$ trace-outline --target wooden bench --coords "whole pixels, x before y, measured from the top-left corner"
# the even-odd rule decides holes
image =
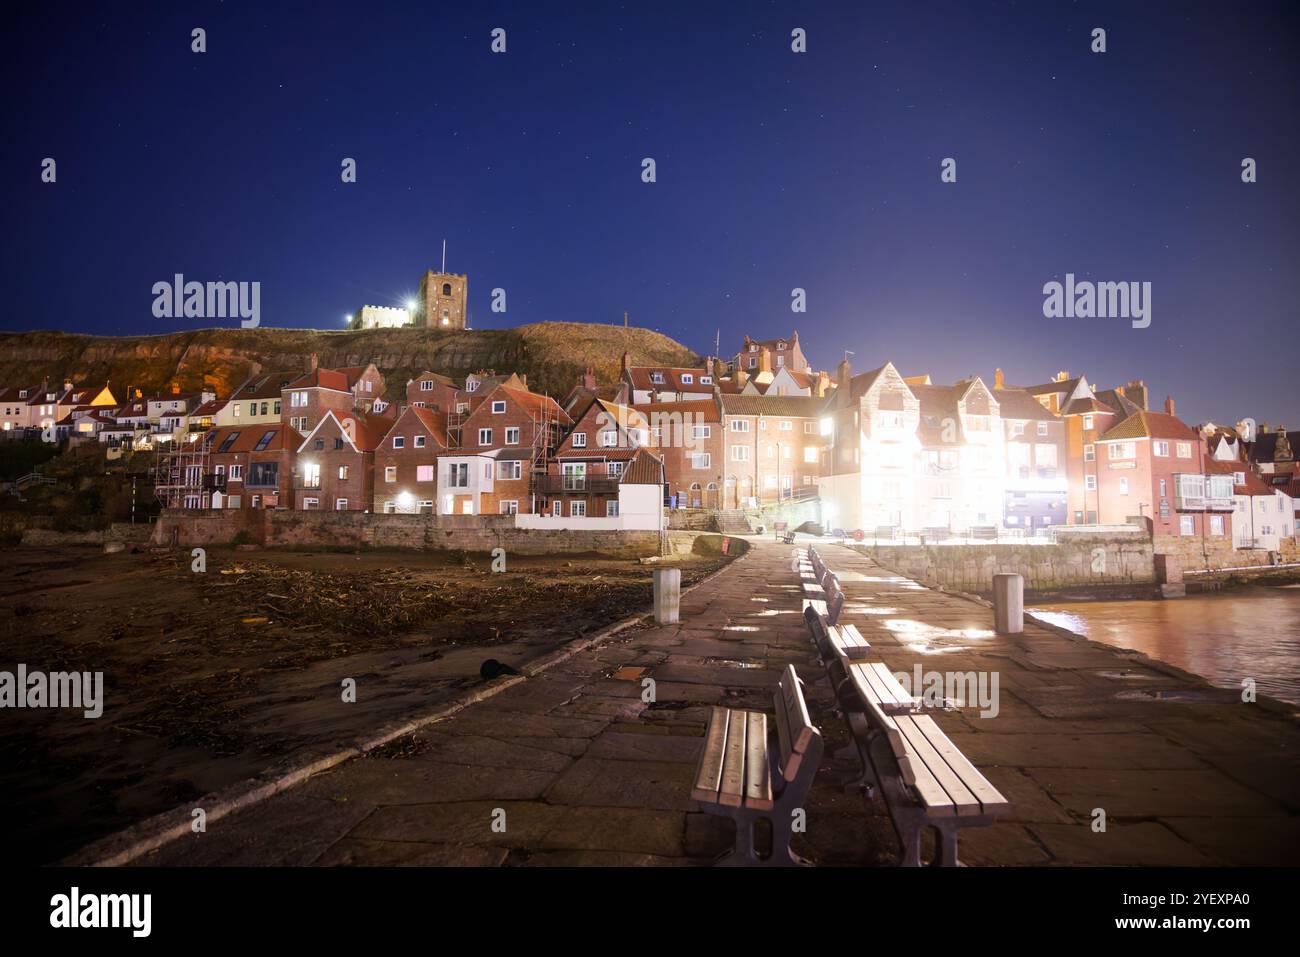
[[[691,795],[706,813],[732,818],[736,825],[735,849],[717,862],[722,865],[783,866],[807,864],[790,850],[794,812],[802,807],[822,757],[822,736],[810,719],[799,680],[792,665],[787,665],[774,695],[775,727],[763,712],[713,707]],[[770,854],[761,857],[755,845],[754,827],[761,818],[770,821],[772,842]]]
[[[882,792],[902,848],[902,866],[921,866],[921,840],[926,827],[934,827],[938,833],[934,866],[958,866],[958,832],[962,827],[990,825],[1009,809],[1009,803],[951,741],[928,714],[889,714],[881,703],[870,705],[865,719],[869,729],[865,749],[872,776]]]
[[[776,540],[788,544],[793,544],[794,540],[794,532],[789,529],[789,523],[785,521],[774,522],[774,532]]]
[[[805,599],[804,615],[832,683],[839,709],[848,724],[852,741],[850,755],[856,751],[862,774],[851,783],[871,795],[878,786],[884,797],[901,844],[903,866],[921,865],[921,840],[926,826],[938,831],[936,866],[957,866],[957,837],[961,827],[989,825],[1010,807],[1007,801],[955,746],[929,715],[921,713],[921,703],[906,690],[883,662],[875,660],[869,645],[852,624],[839,621],[844,599],[837,577],[827,568],[818,585],[804,580],[805,596],[815,587],[823,596],[821,600]]]

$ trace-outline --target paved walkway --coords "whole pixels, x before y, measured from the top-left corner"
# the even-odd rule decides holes
[[[789,565],[790,548],[755,539],[750,555],[683,597],[681,625],[639,627],[426,729],[411,747],[355,760],[154,852],[138,864],[369,864],[566,865],[707,863],[732,842],[728,823],[698,812],[687,796],[711,704],[768,709],[779,670],[793,662],[806,681],[813,720],[827,736],[828,754],[848,743],[800,614],[803,596]],[[1296,864],[1300,858],[1300,723],[1158,668],[1141,658],[1031,625],[1015,639],[992,635],[990,609],[895,577],[850,548],[819,546],[846,586],[846,613],[895,671],[997,671],[1000,682],[998,717],[980,718],[978,705],[940,713],[936,720],[1012,802],[1013,814],[996,826],[964,830],[960,853],[967,864]],[[897,861],[897,844],[882,802],[844,793],[835,784],[843,765],[827,757],[808,800],[808,833],[796,837],[795,849],[821,864],[889,864]],[[656,703],[641,702],[642,677],[656,680]],[[1089,826],[1098,807],[1109,816],[1104,834]]]

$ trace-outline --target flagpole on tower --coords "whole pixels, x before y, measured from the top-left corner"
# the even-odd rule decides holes
[[[442,243],[442,253],[441,272],[445,273],[446,243],[445,237]]]

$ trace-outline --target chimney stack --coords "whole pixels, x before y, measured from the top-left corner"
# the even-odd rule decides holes
[[[1149,411],[1149,396],[1143,380],[1139,379],[1135,379],[1127,383],[1120,392],[1128,399],[1133,402],[1145,411]]]
[[[593,368],[589,366],[586,369],[581,379],[582,388],[594,392],[596,391],[597,386]]]
[[[837,366],[836,371],[836,381],[838,389],[847,389],[851,376],[851,366],[846,356]]]
[[[711,377],[714,375],[714,357],[710,355],[711,356],[706,357],[706,374]]]
[[[1062,382],[1068,380],[1070,377],[1068,370],[1057,371],[1054,382]]]
[[[626,351],[622,354],[621,363],[621,371],[625,371],[629,368],[630,362],[630,353]]]
[[[1164,405],[1164,410],[1166,414],[1172,416],[1176,415],[1175,408],[1175,401],[1171,395],[1166,397]]]
[[[994,388],[1000,390],[1005,387],[1004,374],[1002,369],[998,368],[995,371],[995,377]]]
[[[178,382],[173,381],[171,384],[171,395],[176,396],[180,395],[180,388]]]

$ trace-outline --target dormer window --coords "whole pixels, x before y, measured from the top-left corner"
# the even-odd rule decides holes
[[[713,380],[711,376],[701,376],[699,382],[703,385],[708,385],[712,384]]]
[[[664,384],[664,377],[662,372],[652,372],[650,375],[651,382],[655,384]]]
[[[688,373],[684,373],[680,376],[682,384],[692,384],[694,380],[693,375]]]
[[[422,380],[420,383],[420,391],[433,391],[434,382],[431,380]]]

